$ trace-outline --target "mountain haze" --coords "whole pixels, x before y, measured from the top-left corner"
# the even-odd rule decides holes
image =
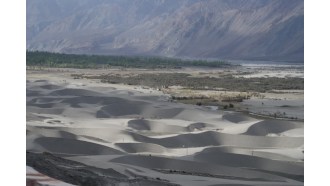
[[[175,57],[208,58],[266,60],[303,61],[304,57],[304,0],[299,0],[27,0],[27,49],[67,53],[107,54],[126,55],[154,55]]]

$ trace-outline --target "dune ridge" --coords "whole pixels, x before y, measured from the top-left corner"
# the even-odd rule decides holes
[[[95,84],[82,80],[74,80],[68,77],[65,81],[56,76],[51,76],[50,80],[41,80],[38,76],[27,81],[27,151],[40,153],[47,152],[72,160],[100,168],[115,168],[128,177],[153,175],[169,182],[184,185],[219,185],[223,184],[254,185],[303,185],[303,149],[304,143],[302,122],[283,121],[268,119],[257,119],[243,113],[215,111],[202,106],[180,104],[169,102],[158,93],[142,89],[138,91],[123,85]]]

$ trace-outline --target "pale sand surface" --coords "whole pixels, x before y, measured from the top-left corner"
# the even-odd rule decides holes
[[[70,76],[70,72],[27,72],[27,150],[33,152],[42,152],[46,151],[87,165],[105,169],[111,168],[131,178],[137,175],[164,179],[172,183],[182,185],[226,185],[230,184],[243,185],[303,185],[304,168],[303,155],[304,136],[303,132],[304,122],[256,118],[240,113],[225,111],[213,110],[206,107],[168,102],[168,96],[159,91],[136,86],[105,84],[96,80],[74,79]]]

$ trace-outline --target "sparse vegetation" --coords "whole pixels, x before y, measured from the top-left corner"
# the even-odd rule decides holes
[[[205,67],[218,67],[220,68],[234,66],[228,62],[222,61],[217,61],[195,60],[186,60],[174,58],[158,57],[127,56],[116,56],[94,55],[63,54],[57,53],[44,52],[34,51],[36,52],[27,51],[26,54],[27,66],[40,66],[45,67],[68,68],[110,68],[113,66],[129,68],[146,68],[150,69],[161,68],[179,68],[188,66]]]
[[[140,74],[133,76],[124,77],[119,75],[114,75],[110,74],[106,75],[89,76],[85,76],[81,74],[73,74],[72,76],[75,78],[80,78],[101,79],[102,82],[111,83],[120,83],[132,85],[139,85],[146,86],[159,89],[164,88],[171,86],[180,86],[195,90],[215,90],[222,89],[230,91],[249,92],[266,92],[271,91],[274,89],[283,90],[281,89],[290,90],[304,90],[304,79],[300,78],[279,78],[275,77],[263,78],[236,78],[230,75],[226,75],[218,78],[214,77],[193,77],[188,74],[184,73],[163,73],[155,74],[147,73],[145,74]],[[224,100],[222,101],[235,102],[239,102],[247,98],[243,96],[242,97],[228,98],[228,100]]]
[[[275,89],[279,90],[284,89],[288,90],[293,89],[303,90],[304,86],[304,79],[300,78],[279,78],[275,77],[261,78],[244,78],[234,77],[230,74],[226,74],[218,77],[198,77],[185,73],[145,73],[141,74],[136,74],[131,75],[113,74],[89,75],[79,74],[72,74],[73,78],[99,79],[105,83],[134,85],[138,86],[154,88],[172,96],[171,100],[186,104],[190,104],[200,106],[217,106],[222,109],[240,110],[239,104],[237,108],[237,103],[239,103],[246,99],[250,99],[252,97],[262,97],[261,93],[270,92]],[[209,94],[202,94],[207,90],[213,92]],[[181,88],[174,88],[171,86],[177,86]],[[278,115],[274,116],[271,117],[278,117]]]

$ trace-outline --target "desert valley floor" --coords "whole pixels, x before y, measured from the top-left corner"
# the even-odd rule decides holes
[[[279,120],[268,118],[259,118],[233,111],[214,110],[207,107],[173,102],[169,101],[169,96],[155,89],[146,89],[142,87],[117,84],[102,83],[97,80],[71,78],[70,73],[39,71],[27,71],[27,123],[26,127],[27,169],[34,169],[55,179],[75,185],[185,185],[193,186],[208,185],[303,185],[304,171],[304,123],[300,121]]]

